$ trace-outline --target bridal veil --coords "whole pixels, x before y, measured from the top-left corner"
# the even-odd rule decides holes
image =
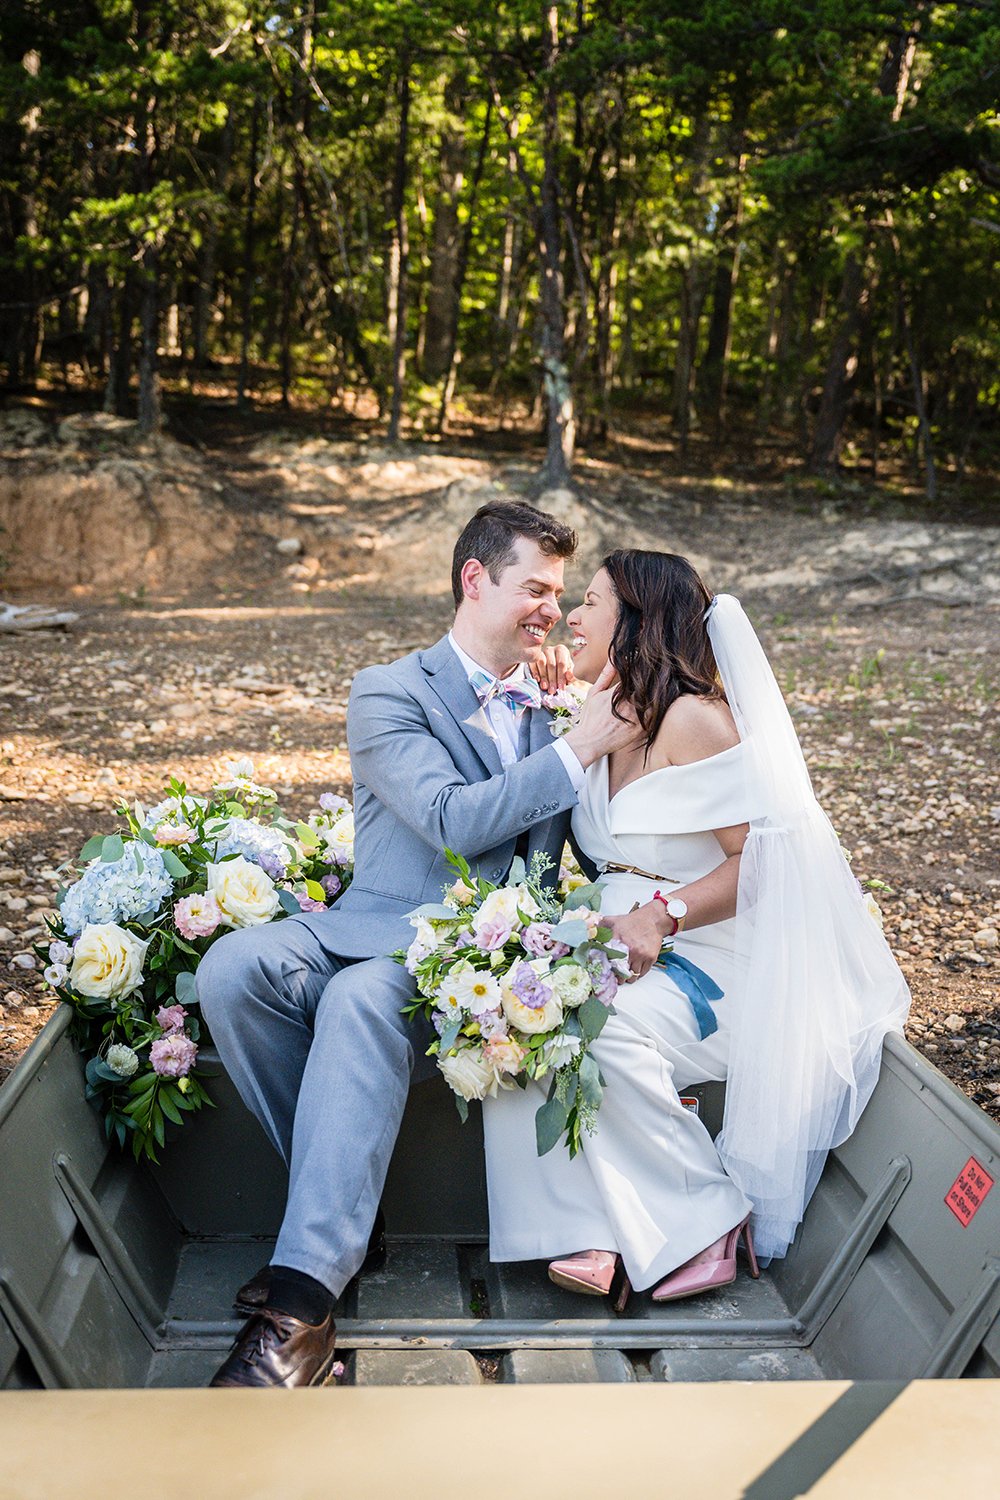
[[[759,1256],[782,1257],[792,1241],[830,1149],[850,1136],[878,1080],[883,1037],[902,1028],[910,1002],[908,987],[846,861],[835,832],[816,800],[795,730],[765,653],[737,598],[718,595],[708,610],[707,627],[723,686],[744,745],[751,806],[757,808],[742,855],[737,904],[737,949],[749,955],[746,988],[735,1007],[723,1129],[716,1144],[729,1174],[755,1205],[754,1234]]]

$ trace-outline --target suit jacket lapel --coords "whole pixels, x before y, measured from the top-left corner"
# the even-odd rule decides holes
[[[429,686],[444,707],[454,719],[477,755],[490,774],[496,774],[503,770],[494,732],[460,661],[446,636],[420,655],[420,663],[427,676]]]

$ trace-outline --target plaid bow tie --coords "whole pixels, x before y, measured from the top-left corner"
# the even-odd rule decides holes
[[[469,679],[483,707],[496,698],[503,702],[515,713],[526,707],[537,708],[541,707],[541,691],[537,683],[530,676],[507,682],[496,679],[484,671],[477,671]]]

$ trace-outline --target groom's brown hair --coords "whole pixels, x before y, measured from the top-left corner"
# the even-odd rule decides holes
[[[464,596],[461,575],[465,562],[474,559],[481,563],[495,585],[502,571],[513,562],[516,540],[521,537],[534,541],[545,555],[566,559],[571,558],[577,547],[577,533],[551,515],[523,502],[493,501],[479,508],[467,523],[455,545],[452,566],[452,590],[456,609],[462,604]]]

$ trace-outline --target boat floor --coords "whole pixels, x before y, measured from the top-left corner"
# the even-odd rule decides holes
[[[823,1379],[824,1374],[767,1271],[755,1282],[742,1261],[735,1284],[676,1304],[655,1304],[647,1294],[634,1294],[623,1317],[614,1317],[605,1299],[576,1295],[549,1282],[544,1261],[492,1265],[483,1244],[427,1238],[390,1238],[385,1268],[351,1282],[337,1307],[338,1345],[344,1367],[340,1383],[361,1385],[518,1383]],[[165,1319],[158,1331],[145,1384],[158,1387],[205,1386],[242,1324],[231,1305],[234,1290],[269,1258],[273,1242],[261,1239],[207,1238],[189,1240],[182,1249]]]

